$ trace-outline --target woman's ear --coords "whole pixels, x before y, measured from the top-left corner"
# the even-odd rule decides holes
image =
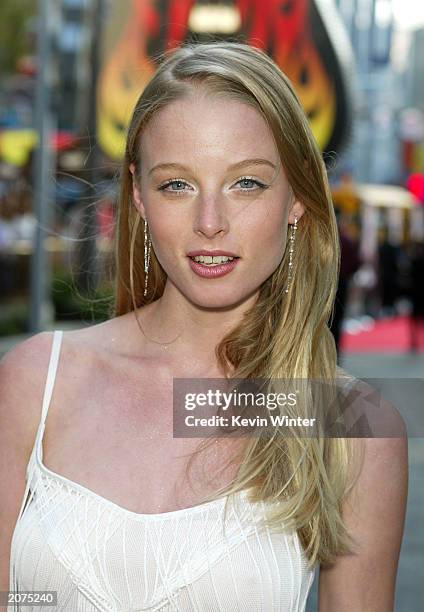
[[[144,205],[142,200],[141,195],[140,187],[138,183],[136,170],[135,166],[132,162],[129,166],[129,170],[132,176],[132,191],[134,204],[144,220],[145,220],[146,216]]]
[[[289,210],[288,221],[289,224],[294,224],[295,220],[295,214],[297,217],[298,222],[299,220],[306,211],[306,209],[304,205],[298,200],[294,199]]]

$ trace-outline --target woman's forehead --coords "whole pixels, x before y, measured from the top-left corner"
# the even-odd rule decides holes
[[[141,135],[140,144],[144,160],[147,155],[152,165],[159,163],[155,158],[165,150],[168,157],[173,155],[181,158],[181,154],[217,158],[230,156],[234,163],[244,158],[267,158],[276,165],[279,163],[279,156],[272,133],[259,111],[244,103],[234,100],[228,100],[218,97],[193,96],[172,102],[157,112],[152,118]]]
[[[267,129],[267,124],[260,112],[251,105],[238,100],[213,94],[208,95],[195,93],[167,104],[154,114],[147,127],[156,130],[161,127],[168,127],[186,125],[195,126],[203,130],[208,127],[208,124],[215,123],[233,124],[236,129],[240,124],[247,128],[251,125],[257,128]]]

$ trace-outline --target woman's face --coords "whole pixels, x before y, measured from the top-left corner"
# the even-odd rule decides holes
[[[173,102],[159,111],[148,124],[141,137],[141,173],[138,181],[134,181],[134,201],[143,218],[147,218],[153,249],[172,286],[194,304],[202,307],[221,308],[238,305],[254,296],[263,282],[272,274],[282,259],[286,244],[287,223],[293,223],[295,212],[299,220],[304,211],[302,204],[295,201],[283,170],[271,132],[262,116],[253,108],[243,103],[206,94],[201,89],[189,98]],[[217,250],[237,257],[228,263],[211,259]],[[209,258],[195,262],[192,258],[195,251],[207,251]]]

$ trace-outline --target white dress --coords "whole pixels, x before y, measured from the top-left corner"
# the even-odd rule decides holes
[[[135,513],[48,469],[42,462],[42,438],[56,374],[63,331],[56,330],[54,334],[39,427],[27,468],[25,493],[12,537],[10,560],[10,591],[57,591],[57,607],[38,605],[21,607],[26,611],[117,612],[143,611],[226,612],[303,612],[316,569],[309,568],[296,532],[275,533],[257,524],[263,504],[249,503],[245,491],[230,498],[225,530],[223,526],[224,497],[189,508],[156,514]],[[9,604],[8,611],[21,609],[19,604]]]

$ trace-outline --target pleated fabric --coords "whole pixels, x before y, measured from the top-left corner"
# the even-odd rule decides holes
[[[261,520],[266,504],[249,502],[246,491],[188,508],[157,514],[135,513],[52,471],[42,463],[42,437],[55,379],[63,331],[57,329],[53,335],[52,349],[44,393],[41,419],[27,468],[25,492],[11,542],[9,591],[57,591],[57,607],[37,604],[33,606],[8,605],[8,612],[17,610],[87,612],[183,611],[188,612],[301,612],[305,610],[306,601],[316,571],[308,566],[296,532],[285,530],[271,531]],[[224,505],[227,500],[228,504],[224,522]]]

